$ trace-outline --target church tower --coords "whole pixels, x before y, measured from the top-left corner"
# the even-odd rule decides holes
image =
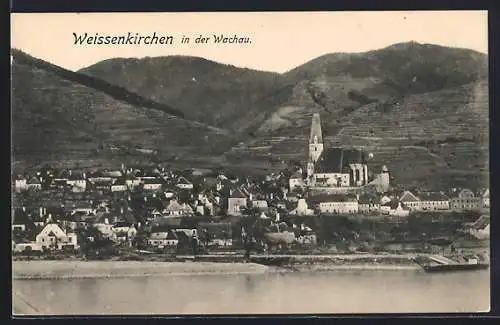
[[[324,149],[323,144],[320,117],[319,113],[314,113],[312,120],[310,136],[309,143],[309,159],[314,163],[317,161]]]
[[[319,158],[324,148],[321,127],[320,117],[319,113],[314,113],[312,120],[310,136],[309,143],[309,153],[307,171],[307,176],[309,181],[312,181],[312,177],[314,172],[314,164]]]

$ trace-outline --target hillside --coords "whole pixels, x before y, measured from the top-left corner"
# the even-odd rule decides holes
[[[369,165],[372,172],[377,172],[385,163],[398,183],[433,188],[445,188],[449,185],[477,187],[488,183],[489,169],[487,56],[473,51],[411,42],[394,45],[380,50],[353,54],[337,53],[321,56],[282,75],[234,67],[199,58],[177,56],[137,59],[109,59],[75,73],[31,63],[15,64],[13,85],[19,123],[17,156],[30,157],[32,151],[53,152],[46,146],[57,147],[56,152],[86,153],[97,142],[125,148],[146,148],[160,151],[155,159],[184,162],[188,160],[196,164],[232,165],[245,171],[282,169],[292,162],[306,159],[307,141],[312,113],[320,112],[324,135],[329,145],[357,146],[375,154]],[[31,114],[38,116],[34,125],[29,119]],[[78,106],[83,112],[68,109]],[[110,152],[97,147],[96,152]],[[59,120],[69,121],[61,126]]]
[[[232,125],[233,121],[244,113],[248,104],[257,100],[272,90],[279,87],[280,75],[275,73],[251,70],[218,63],[203,58],[183,56],[170,56],[153,58],[133,59],[117,58],[103,61],[79,71],[90,76],[94,76],[125,88],[153,101],[175,107],[183,112],[187,118],[224,128]]]
[[[400,103],[411,95],[436,92],[447,89],[454,89],[483,80],[487,80],[488,68],[488,59],[486,55],[471,50],[408,42],[394,45],[378,50],[355,54],[341,53],[326,54],[291,70],[282,75],[281,83],[289,91],[285,97],[281,91],[279,100],[267,99],[265,104],[258,103],[246,111],[250,112],[239,120],[236,124],[243,124],[256,134],[281,134],[283,128],[306,125],[313,112],[323,111],[332,122],[332,127],[327,127],[326,131],[334,134],[340,129],[335,125],[340,123],[340,117],[344,121],[349,121],[349,116],[355,111],[366,105],[372,104],[382,111]],[[426,112],[417,109],[415,117],[425,117]],[[363,117],[358,113],[351,116],[358,119]],[[262,109],[256,106],[264,106],[269,109]]]
[[[175,109],[150,101],[130,92],[117,88],[99,87],[104,83],[93,80],[91,85],[88,78],[31,57],[15,49],[12,53],[14,60],[12,71],[12,147],[15,164],[23,166],[50,162],[55,164],[78,165],[118,164],[126,160],[143,161],[159,160],[164,161],[172,161],[202,157],[208,155],[217,156],[232,145],[233,139],[224,131],[200,123],[187,120],[169,113],[180,115]]]
[[[312,114],[318,111],[321,115],[323,131],[330,145],[357,146],[374,153],[374,159],[370,162],[373,172],[379,170],[383,164],[387,165],[396,179],[401,183],[432,188],[445,188],[450,182],[472,187],[483,186],[488,183],[489,159],[489,117],[487,66],[487,56],[473,51],[412,43],[397,44],[380,50],[357,54],[329,54],[311,61],[284,74],[281,82],[287,85],[274,95],[265,99],[268,110],[250,109],[248,114],[240,119],[236,124],[245,125],[257,138],[229,154],[236,161],[245,161],[249,158],[303,161],[307,156],[307,142]]]

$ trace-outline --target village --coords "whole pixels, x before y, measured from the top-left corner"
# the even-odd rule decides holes
[[[389,242],[399,239],[416,239],[426,235],[422,229],[409,234],[408,225],[414,223],[421,228],[428,223],[427,236],[440,237],[455,233],[466,225],[470,228],[464,232],[479,239],[486,238],[489,230],[489,190],[475,193],[469,189],[451,189],[450,193],[413,193],[407,190],[400,193],[365,193],[361,194],[343,193],[318,193],[298,185],[301,181],[294,178],[301,171],[273,174],[259,178],[241,178],[221,172],[208,174],[194,170],[176,170],[164,168],[139,168],[122,166],[122,169],[82,172],[46,169],[36,171],[31,175],[19,175],[15,181],[14,212],[12,220],[13,252],[17,254],[57,251],[80,251],[88,242],[106,241],[112,246],[126,247],[155,252],[192,252],[193,245],[212,251],[229,251],[241,249],[247,235],[264,250],[277,246],[295,245],[307,251],[322,246],[337,246],[341,243],[356,244],[381,241]]]
[[[122,166],[115,170],[76,170],[68,169],[58,170],[48,167],[17,176],[14,182],[14,212],[12,220],[12,249],[15,254],[29,254],[59,251],[80,252],[86,257],[127,249],[150,253],[191,254],[245,250],[246,257],[251,252],[278,252],[311,253],[315,251],[375,251],[430,250],[436,241],[445,246],[457,245],[450,238],[460,238],[469,243],[489,239],[489,214],[490,202],[489,189],[450,188],[448,192],[411,191],[392,186],[389,168],[383,165],[379,174],[370,174],[365,153],[357,148],[326,148],[323,140],[319,113],[312,116],[308,159],[305,170],[301,166],[262,176],[237,175],[225,170],[177,169],[167,166]]]

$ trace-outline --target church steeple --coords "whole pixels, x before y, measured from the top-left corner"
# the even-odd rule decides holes
[[[320,117],[319,113],[314,113],[312,120],[310,136],[309,143],[309,158],[312,162],[316,162],[323,150],[323,142]]]

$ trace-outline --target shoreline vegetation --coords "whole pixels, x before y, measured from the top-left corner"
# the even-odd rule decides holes
[[[247,262],[236,256],[221,259],[214,256],[198,256],[194,259],[159,261],[128,261],[118,260],[96,261],[70,260],[50,260],[28,261],[13,260],[12,265],[12,280],[41,280],[101,278],[143,277],[156,276],[251,274],[299,272],[318,272],[348,270],[417,270],[421,268],[413,261],[414,254],[392,255],[366,255],[350,254],[348,255],[306,255],[302,256],[296,255],[291,256],[283,255],[255,255]]]

